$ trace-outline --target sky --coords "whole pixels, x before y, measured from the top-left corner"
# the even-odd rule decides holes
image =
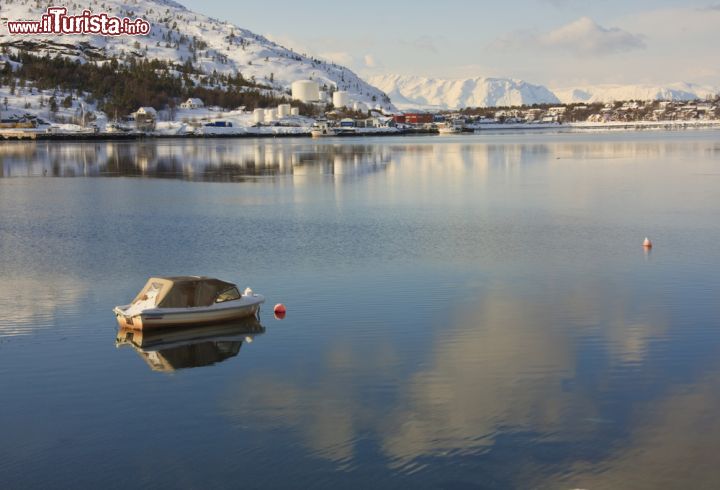
[[[274,0],[270,2],[232,2],[220,0],[179,0],[188,8],[239,25],[298,51],[344,64],[365,77],[381,74],[415,75],[438,78],[512,77],[557,88],[583,85],[644,83],[663,84],[683,81],[720,87],[720,58],[716,49],[720,43],[720,0],[516,0],[494,1],[450,0],[367,0],[360,2]]]

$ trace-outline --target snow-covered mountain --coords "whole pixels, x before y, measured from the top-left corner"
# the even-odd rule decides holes
[[[116,56],[120,58],[127,56],[166,60],[182,64],[189,60],[207,74],[240,72],[244,77],[272,87],[279,92],[286,92],[293,81],[304,79],[317,80],[321,87],[349,91],[354,101],[365,102],[369,107],[393,108],[387,96],[381,91],[367,83],[346,67],[295,52],[241,27],[194,12],[171,0],[89,0],[79,3],[67,3],[68,15],[80,15],[83,9],[89,9],[94,13],[105,12],[113,16],[146,19],[152,26],[149,36],[125,37],[34,35],[30,36],[10,35],[4,23],[8,20],[39,20],[48,5],[62,4],[63,2],[40,2],[36,0],[3,0],[0,4],[0,46],[4,46],[28,49],[37,55],[61,53],[84,60],[101,60]]]
[[[559,103],[558,98],[549,90],[543,86],[531,84],[521,80],[498,78],[441,79],[396,75],[381,75],[368,78],[368,82],[388,94],[396,106],[402,109],[455,109],[465,107],[481,107],[512,106],[539,103]]]
[[[396,75],[381,75],[368,78],[369,82],[389,95],[395,105],[402,109],[423,109],[427,110],[452,109],[467,107],[483,107],[529,105],[536,103],[584,103],[632,100],[687,100],[702,99],[720,93],[720,88],[682,82],[665,85],[601,85],[563,88],[551,90],[543,86],[530,84],[521,80],[498,78],[473,78],[452,80]]]
[[[667,85],[602,85],[555,89],[553,91],[563,103],[583,103],[634,100],[689,100],[702,99],[720,93],[719,87],[713,87],[681,82]]]

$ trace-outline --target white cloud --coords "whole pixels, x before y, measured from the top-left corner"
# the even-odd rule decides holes
[[[583,17],[537,38],[540,44],[549,48],[558,48],[574,52],[578,54],[588,54],[603,55],[645,48],[645,44],[640,37],[617,27],[607,28],[601,26],[588,17]]]
[[[357,60],[353,55],[347,52],[341,51],[335,52],[327,52],[319,53],[318,56],[323,59],[342,65],[353,68],[352,67],[356,64]]]
[[[369,53],[362,55],[357,55],[344,51],[337,51],[335,52],[323,52],[318,54],[318,57],[347,67],[355,71],[380,69],[385,66],[373,55]]]
[[[494,45],[501,47],[513,49],[524,48],[555,50],[568,52],[578,56],[602,56],[642,49],[646,47],[643,39],[639,36],[617,27],[603,27],[588,17],[582,17],[570,23],[545,33],[517,33],[505,37]]]
[[[364,57],[364,61],[365,67],[370,68],[377,68],[379,64],[378,63],[374,56],[370,54],[366,54]]]

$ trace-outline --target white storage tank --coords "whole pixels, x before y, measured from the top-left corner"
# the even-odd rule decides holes
[[[337,91],[333,93],[333,105],[337,108],[346,107],[350,106],[351,101],[349,92],[345,91]]]
[[[292,98],[304,102],[314,102],[320,100],[319,86],[317,82],[310,80],[299,80],[292,83],[291,88],[292,94]]]
[[[277,109],[278,115],[278,116],[282,118],[283,117],[289,116],[291,112],[291,106],[288,104],[280,104]]]
[[[300,109],[297,107],[292,107],[291,110],[291,115],[294,116],[299,116],[300,114]]]
[[[355,111],[366,112],[368,111],[368,106],[365,104],[361,102],[356,102],[353,104],[353,108]]]
[[[265,120],[267,121],[271,121],[277,119],[277,113],[275,109],[265,109]]]
[[[260,108],[258,108],[253,111],[253,121],[256,123],[261,123],[265,121],[265,110]]]

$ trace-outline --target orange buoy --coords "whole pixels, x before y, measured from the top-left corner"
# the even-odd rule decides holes
[[[279,303],[280,304],[276,304],[273,311],[274,311],[275,318],[279,319],[283,319],[286,315],[286,308],[283,304]]]
[[[652,243],[648,237],[646,237],[643,243],[643,247],[647,249],[649,249],[653,247]]]

